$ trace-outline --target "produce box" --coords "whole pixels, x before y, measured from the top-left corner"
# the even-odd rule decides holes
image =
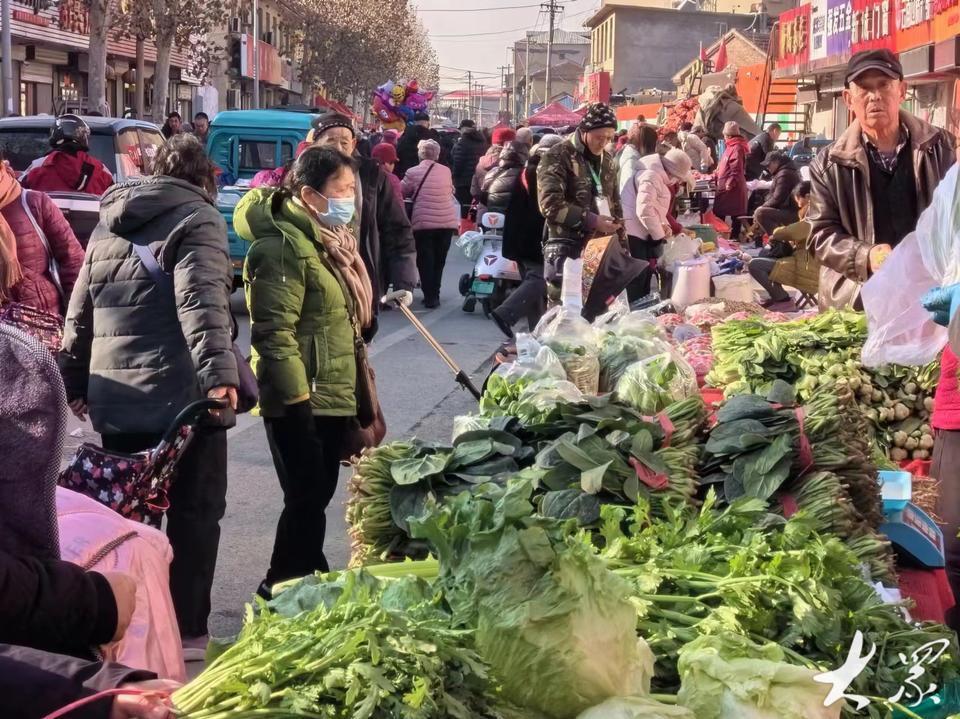
[[[692,234],[704,242],[711,242],[716,243],[718,238],[718,231],[711,226],[703,224],[695,224],[685,227],[688,233]]]

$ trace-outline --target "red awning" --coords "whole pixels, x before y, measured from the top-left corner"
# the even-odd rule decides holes
[[[554,101],[526,119],[526,124],[531,125],[562,126],[579,124],[583,116],[569,110],[561,104]]]

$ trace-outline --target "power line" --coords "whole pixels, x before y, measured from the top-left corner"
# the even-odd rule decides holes
[[[531,29],[528,25],[524,27],[481,33],[469,33],[429,35],[431,39],[436,38],[466,38],[482,36],[500,35],[515,32],[525,31]]]

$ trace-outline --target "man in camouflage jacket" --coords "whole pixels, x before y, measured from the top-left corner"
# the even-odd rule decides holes
[[[545,279],[550,284],[558,285],[563,259],[579,257],[588,240],[595,237],[621,233],[623,215],[619,196],[616,167],[613,158],[602,149],[614,136],[618,124],[614,112],[604,103],[594,103],[573,135],[553,147],[543,156],[537,171],[538,200],[541,211],[546,220],[547,236],[544,241]]]

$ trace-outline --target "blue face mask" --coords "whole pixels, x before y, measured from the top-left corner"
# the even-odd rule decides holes
[[[326,198],[328,205],[328,209],[326,213],[315,212],[316,216],[322,223],[332,227],[347,225],[352,221],[355,213],[355,197],[351,197],[342,198]]]

